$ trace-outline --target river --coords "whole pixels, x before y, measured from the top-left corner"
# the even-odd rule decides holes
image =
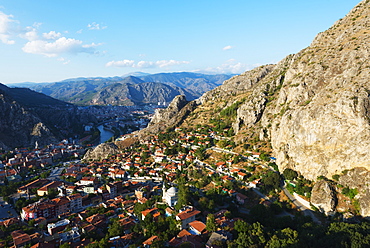
[[[103,143],[110,139],[114,134],[113,132],[108,131],[104,129],[103,125],[99,125],[101,126],[98,126],[98,128],[100,132],[100,143]]]

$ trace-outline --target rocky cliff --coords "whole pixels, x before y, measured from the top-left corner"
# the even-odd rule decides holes
[[[140,131],[135,133],[139,138],[144,139],[149,135],[153,134],[157,134],[159,132],[164,131],[168,128],[172,128],[181,124],[186,118],[195,108],[197,105],[195,101],[187,102],[185,95],[177,95],[173,100],[166,109],[158,109],[155,113],[151,121],[148,125],[148,127]]]
[[[100,160],[105,159],[109,157],[109,155],[115,154],[119,152],[119,148],[113,143],[103,143],[92,149],[88,150],[84,156],[83,159],[87,161],[92,160]]]
[[[270,143],[280,169],[291,168],[302,173],[305,177],[314,180],[321,175],[329,177],[344,170],[359,167],[370,169],[370,153],[366,152],[370,149],[370,97],[370,63],[368,59],[370,55],[369,39],[370,35],[370,1],[366,0],[360,3],[345,17],[334,24],[331,28],[317,36],[310,46],[296,54],[288,56],[276,65],[263,66],[234,77],[215,89],[205,94],[200,98],[199,102],[208,104],[213,101],[224,101],[223,105],[218,105],[224,109],[237,101],[239,95],[243,95],[243,103],[237,108],[237,115],[232,125],[237,137],[237,141],[242,142],[246,141],[244,133],[252,132],[257,133],[258,138]]]

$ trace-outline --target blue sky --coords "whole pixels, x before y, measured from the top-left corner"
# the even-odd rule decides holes
[[[150,73],[182,71],[197,71],[207,73],[241,73],[259,65],[277,62],[289,54],[295,53],[309,45],[317,33],[326,30],[337,20],[344,17],[360,0],[327,0],[295,1],[291,0],[269,1],[231,0],[227,1],[215,0],[166,1],[162,0],[117,0],[105,1],[65,0],[61,1],[39,0],[35,1],[25,0],[0,0],[0,82],[5,84],[21,82],[51,82],[76,77],[119,76],[132,72],[140,71]]]

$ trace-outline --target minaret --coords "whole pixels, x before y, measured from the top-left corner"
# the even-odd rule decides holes
[[[163,181],[162,194],[162,200],[165,201],[166,189],[165,185],[165,181]]]

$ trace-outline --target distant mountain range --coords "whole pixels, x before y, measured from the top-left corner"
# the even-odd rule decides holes
[[[198,73],[182,72],[176,73],[161,73],[157,74],[135,73],[136,76],[111,77],[81,78],[68,79],[60,82],[48,83],[24,83],[10,85],[13,87],[26,87],[36,91],[60,100],[75,104],[86,105],[136,105],[163,102],[170,102],[177,94],[185,95],[188,100],[193,100],[199,97],[204,93],[220,85],[226,80],[234,76],[225,74],[209,75]]]

